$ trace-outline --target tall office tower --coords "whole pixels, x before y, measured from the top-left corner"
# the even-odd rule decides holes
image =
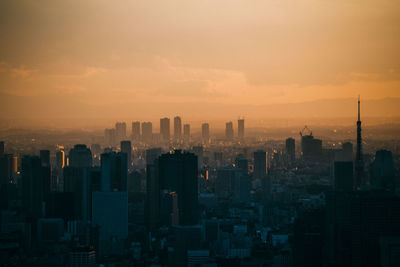
[[[64,150],[60,150],[56,152],[56,168],[60,169],[64,168],[65,164],[65,154]]]
[[[142,125],[142,140],[146,143],[151,143],[153,139],[152,124],[151,122],[143,122]]]
[[[105,153],[101,155],[101,187],[103,192],[109,192],[114,190],[123,191],[127,191],[127,177],[128,173],[127,160],[127,154],[120,152],[118,153],[112,152],[110,153]]]
[[[290,161],[288,162],[294,162],[295,158],[295,139],[291,138],[287,138],[286,141],[286,145],[285,147],[287,159]]]
[[[90,185],[90,167],[73,167],[69,166],[63,168],[63,192],[72,194],[73,201],[74,202],[70,204],[73,206],[73,220],[90,220],[90,194],[91,190]]]
[[[337,161],[339,162],[334,162],[334,189],[337,191],[352,191],[353,187],[354,178],[353,171],[353,162],[351,161]]]
[[[363,160],[362,149],[362,141],[361,130],[360,109],[360,97],[358,100],[358,110],[357,131],[357,148],[356,152],[355,169],[355,182],[354,184],[355,188],[359,188],[360,186],[365,184],[364,162]]]
[[[89,148],[84,144],[76,144],[69,152],[69,166],[71,167],[80,168],[91,167],[92,165],[92,154]]]
[[[117,246],[121,246],[128,236],[128,192],[93,192],[92,197],[92,224],[98,227],[99,231],[98,239],[100,256],[108,254],[112,251],[118,253],[119,250],[112,246],[117,243]]]
[[[40,150],[40,158],[42,166],[43,186],[43,195],[45,200],[53,187],[52,180],[52,175],[50,161],[50,151],[48,150]]]
[[[50,167],[50,151],[48,150],[40,150],[40,157],[42,165],[42,166],[49,167]]]
[[[1,158],[4,154],[5,149],[4,148],[4,141],[0,141],[0,156]]]
[[[248,173],[248,159],[246,158],[242,155],[238,155],[235,160],[235,167],[242,170],[246,173]]]
[[[136,142],[139,141],[140,141],[140,122],[138,121],[134,121],[136,122],[132,122],[131,135],[132,141]]]
[[[124,122],[117,122],[115,126],[116,132],[116,133],[117,142],[121,142],[119,141],[126,139],[126,123]]]
[[[190,124],[184,124],[183,129],[183,135],[185,142],[189,142],[190,140]]]
[[[9,184],[15,174],[17,173],[18,169],[18,160],[17,156],[13,156],[12,154],[4,154],[0,159],[0,186],[3,185]]]
[[[161,154],[161,148],[154,148],[146,150],[146,194],[145,215],[145,219],[146,223],[147,231],[151,232],[159,226],[160,218],[160,208],[159,210],[160,202],[160,192],[157,168],[158,163],[156,161]]]
[[[169,141],[170,139],[170,119],[168,118],[164,118],[160,119],[160,134],[163,141]]]
[[[232,122],[227,122],[226,125],[225,131],[225,135],[226,139],[231,140],[232,140],[234,135],[233,124]]]
[[[253,178],[256,179],[264,179],[267,173],[267,154],[265,151],[259,150],[254,152],[254,169]]]
[[[43,216],[42,208],[43,204],[43,186],[42,167],[40,158],[36,156],[24,156],[21,163],[22,171],[22,179],[21,177],[22,185],[22,201],[23,209],[27,212],[28,216],[39,217]]]
[[[174,139],[178,141],[182,138],[182,122],[180,117],[179,116],[175,116],[177,117],[174,117]]]
[[[382,190],[386,190],[395,191],[395,176],[396,178],[394,163],[391,151],[385,150],[380,150],[376,152],[375,158],[370,167],[370,175],[371,179],[370,184],[376,189]]]
[[[343,159],[343,160],[348,161],[353,161],[353,144],[349,142],[346,142],[342,144],[342,148],[343,154],[342,153]]]
[[[215,189],[216,193],[219,198],[223,198],[238,203],[245,203],[250,201],[251,197],[251,184],[250,177],[247,172],[242,169],[231,167],[225,167],[217,170],[217,178],[215,184]]]
[[[208,143],[210,139],[210,128],[208,123],[203,123],[202,126],[202,140],[204,143]]]
[[[315,139],[311,132],[310,134],[306,135],[301,134],[301,141],[302,155],[303,159],[308,160],[314,160],[319,158],[322,154],[322,140],[318,139]]]
[[[116,143],[116,131],[113,127],[112,129],[105,129],[104,137],[104,141],[106,146],[114,146]]]
[[[201,169],[203,165],[203,146],[195,146],[192,148],[192,152],[197,156],[198,168],[199,169]]]
[[[244,124],[244,119],[239,119],[238,122],[238,136],[240,139],[244,138],[244,133],[245,129]]]
[[[130,168],[132,160],[132,149],[131,142],[127,140],[125,141],[121,141],[121,146],[120,144],[121,149],[121,153],[122,152],[127,154],[127,163],[128,169]]]
[[[192,153],[187,152],[183,153],[179,150],[175,150],[172,154],[169,153],[161,155],[158,160],[158,171],[160,187],[160,190],[165,190],[176,193],[178,197],[179,223],[181,225],[194,225],[198,223],[198,181],[197,177],[198,173],[197,162],[197,156]]]

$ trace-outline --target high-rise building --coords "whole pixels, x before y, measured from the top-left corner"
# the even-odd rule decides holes
[[[116,132],[116,133],[117,142],[121,142],[119,141],[126,139],[126,123],[124,122],[117,122],[115,126]]]
[[[160,134],[163,141],[169,141],[170,139],[170,119],[168,118],[164,118],[160,119]]]
[[[128,173],[127,160],[127,154],[120,152],[117,153],[113,152],[108,153],[103,153],[101,156],[101,190],[104,192],[108,192],[116,190],[121,191],[127,191],[127,177]]]
[[[234,135],[233,124],[232,122],[227,122],[226,125],[225,132],[225,136],[227,140],[232,140]]]
[[[216,193],[218,197],[226,199],[238,203],[245,203],[250,201],[250,197],[251,185],[250,176],[243,169],[231,167],[225,167],[227,168],[218,169],[216,183],[215,187]]]
[[[201,169],[203,165],[203,146],[195,146],[192,148],[192,152],[197,156],[198,168],[199,169]]]
[[[395,177],[396,177],[393,158],[392,156],[392,152],[387,150],[380,150],[376,152],[375,158],[370,167],[370,179],[371,177],[370,183],[375,189],[384,190],[389,190],[393,191],[395,188]]]
[[[146,143],[151,143],[153,139],[152,124],[151,122],[143,122],[142,125],[142,140]]]
[[[240,139],[244,138],[245,132],[244,119],[239,119],[238,122],[238,136]]]
[[[21,163],[22,169],[22,179],[21,177],[22,185],[22,204],[24,209],[30,216],[39,217],[43,217],[43,199],[44,201],[43,190],[44,186],[43,185],[42,166],[40,158],[36,156],[24,156]]]
[[[354,184],[355,188],[359,188],[360,186],[365,184],[365,180],[364,165],[362,147],[361,123],[360,114],[360,98],[358,98],[358,110],[357,131],[357,148],[356,152],[355,169],[355,182]]]
[[[114,146],[116,143],[116,130],[113,128],[109,129],[105,129],[104,134],[104,142],[106,146]]]
[[[178,141],[179,140],[182,138],[182,122],[180,117],[179,116],[175,116],[177,117],[174,117],[174,139]]]
[[[50,151],[48,150],[40,150],[40,157],[42,164],[42,166],[46,167],[50,167]]]
[[[352,191],[353,187],[354,178],[353,171],[353,162],[351,161],[342,161],[338,162],[334,162],[334,189],[337,191]]]
[[[157,228],[160,223],[160,186],[157,168],[158,163],[157,162],[158,157],[161,155],[161,148],[155,148],[146,150],[146,191],[145,218],[147,230],[150,232]]]
[[[89,148],[84,144],[76,144],[69,152],[69,166],[71,167],[80,168],[84,168],[91,167],[92,165],[92,154]]]
[[[208,123],[203,123],[202,126],[202,140],[204,143],[208,143],[210,139],[210,128]]]
[[[342,144],[343,158],[346,161],[353,161],[353,144],[350,142],[346,142]]]
[[[60,150],[56,152],[56,168],[60,169],[64,168],[65,164],[65,154],[64,150]]]
[[[127,163],[128,169],[130,168],[132,159],[132,149],[131,142],[128,140],[124,140],[126,141],[121,141],[121,146],[120,144],[121,149],[121,153],[122,152],[127,154]]]
[[[183,135],[185,142],[189,142],[190,140],[190,124],[184,124],[183,129]]]
[[[5,151],[4,146],[4,141],[0,141],[0,157],[2,157],[3,156]]]
[[[265,151],[259,150],[254,152],[254,169],[253,178],[256,179],[264,179],[267,173],[267,154]]]
[[[314,160],[319,158],[322,154],[322,141],[319,139],[315,139],[311,132],[309,135],[302,135],[301,138],[302,158],[306,160]]]
[[[169,153],[161,155],[158,160],[158,174],[160,186],[160,190],[167,190],[170,192],[176,192],[178,199],[179,221],[179,225],[194,225],[198,223],[198,201],[197,156],[187,152],[183,153],[179,150],[175,150],[172,154]]]
[[[138,121],[134,121],[136,122],[132,122],[131,133],[131,135],[132,141],[136,142],[140,140],[140,122]]]
[[[2,184],[3,185],[9,184],[15,174],[17,173],[18,169],[18,157],[11,154],[4,154],[0,159],[0,188]]]
[[[285,147],[287,159],[290,161],[288,162],[294,162],[295,158],[295,139],[291,138],[287,138],[286,141],[286,145]]]

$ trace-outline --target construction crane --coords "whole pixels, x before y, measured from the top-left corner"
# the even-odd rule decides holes
[[[301,130],[299,134],[300,134],[301,137],[306,136],[304,135],[312,136],[312,131],[308,127],[306,124],[305,127]],[[309,134],[306,134],[307,133]]]

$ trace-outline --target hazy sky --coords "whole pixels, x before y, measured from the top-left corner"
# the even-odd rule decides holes
[[[218,114],[218,105],[270,105],[326,99],[353,98],[360,94],[366,100],[400,96],[400,0],[241,0],[113,0],[58,1],[50,0],[2,0],[0,4],[0,91],[1,117],[37,118],[78,117],[136,117],[180,113],[180,104],[198,108],[203,105],[216,107],[212,114]],[[234,110],[232,116],[246,114],[246,110]]]

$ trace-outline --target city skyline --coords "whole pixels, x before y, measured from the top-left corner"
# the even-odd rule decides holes
[[[39,2],[27,1],[5,1],[0,4],[1,32],[9,38],[0,45],[0,121],[15,120],[16,126],[33,121],[45,124],[59,124],[59,120],[74,119],[82,124],[93,119],[109,118],[124,119],[127,114],[144,114],[151,117],[172,116],[166,113],[180,113],[194,119],[201,114],[209,120],[232,115],[251,117],[262,114],[263,118],[298,117],[298,105],[304,103],[301,113],[315,115],[315,110],[307,104],[317,101],[330,101],[355,98],[360,93],[365,103],[365,116],[393,117],[400,115],[396,108],[400,100],[400,61],[397,49],[400,45],[399,19],[400,7],[399,2],[371,0],[362,4],[355,0],[349,1],[322,2],[313,0],[301,1],[257,1],[253,2],[233,1],[169,1],[158,3],[137,1],[123,4],[93,1],[54,3],[48,0]],[[319,117],[330,117],[335,115],[328,109],[318,112]],[[368,107],[368,102],[391,98],[392,100],[381,103]],[[346,109],[339,111],[341,116],[353,116],[353,111]],[[65,124],[74,125],[66,120]]]

